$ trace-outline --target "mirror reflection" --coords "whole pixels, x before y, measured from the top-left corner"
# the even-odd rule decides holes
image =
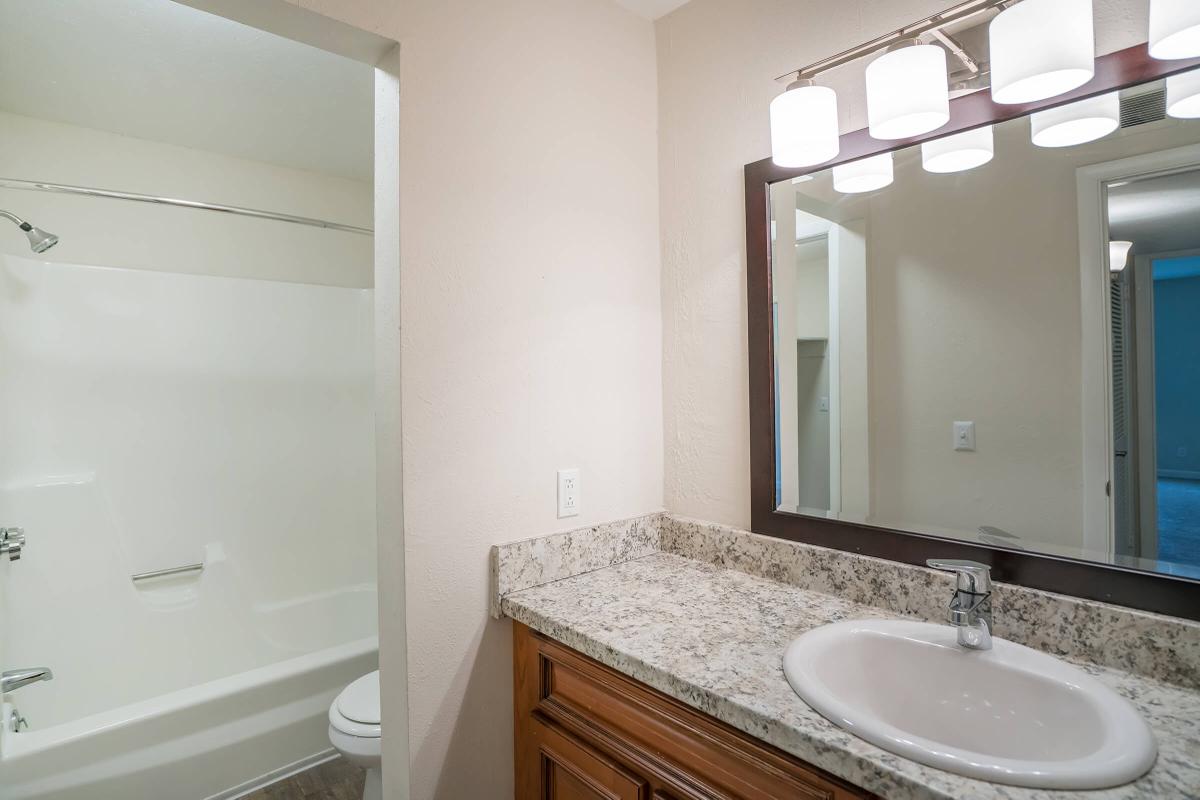
[[[1111,124],[1056,131],[1056,118],[1024,118],[773,185],[772,190],[772,279],[776,401],[776,505],[781,510],[1200,578],[1200,120],[1169,117],[1161,80],[1111,96]]]

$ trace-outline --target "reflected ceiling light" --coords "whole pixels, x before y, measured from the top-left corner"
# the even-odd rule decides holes
[[[1168,60],[1200,57],[1200,3],[1195,0],[1150,0],[1150,28],[1149,51],[1153,58]]]
[[[787,168],[807,167],[829,161],[838,155],[840,149],[837,101],[835,91],[827,87],[813,85],[811,80],[797,80],[773,100],[770,105],[772,156],[775,165]]]
[[[893,182],[893,162],[891,153],[886,153],[846,164],[834,166],[832,172],[833,185],[837,191],[851,194],[869,192],[888,186]]]
[[[922,160],[925,170],[934,173],[951,173],[969,170],[989,162],[994,156],[994,141],[992,125],[928,142],[922,144]]]
[[[1195,119],[1200,118],[1200,69],[1185,73],[1168,77],[1166,81],[1167,103],[1167,114],[1172,117],[1183,119]]]
[[[1046,99],[1068,92],[1088,82],[1094,75],[1095,50],[1092,0],[1025,0],[997,15],[990,24],[989,33],[991,61],[992,99],[1000,104],[1021,104]],[[1182,0],[1191,4],[1197,0]]]
[[[1111,272],[1118,272],[1124,269],[1128,261],[1129,254],[1133,245],[1130,241],[1118,241],[1109,241],[1109,264]]]
[[[946,124],[950,120],[948,77],[946,53],[941,47],[918,43],[914,38],[872,61],[865,70],[869,131],[872,137],[884,140],[906,139],[932,131]]]
[[[1042,147],[1065,147],[1081,144],[1102,138],[1117,129],[1120,123],[1120,100],[1118,91],[1032,114],[1031,120],[1033,144]]]

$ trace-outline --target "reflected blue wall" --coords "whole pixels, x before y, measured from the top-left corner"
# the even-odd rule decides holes
[[[1155,393],[1158,470],[1175,476],[1200,478],[1200,275],[1159,280],[1159,275],[1188,274],[1192,270],[1180,270],[1181,262],[1197,259],[1178,259],[1154,263]]]

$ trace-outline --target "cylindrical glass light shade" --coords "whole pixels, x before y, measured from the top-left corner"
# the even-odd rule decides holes
[[[1031,120],[1033,144],[1043,147],[1065,147],[1086,143],[1103,137],[1117,129],[1120,123],[1120,104],[1119,93],[1113,92],[1033,114]]]
[[[1133,244],[1131,241],[1110,241],[1109,246],[1109,264],[1111,272],[1118,272],[1124,269],[1128,261],[1128,257]]]
[[[1195,119],[1200,118],[1200,69],[1185,73],[1168,77],[1166,82],[1167,102],[1167,114],[1172,117],[1183,119]]]
[[[1083,85],[1093,77],[1095,53],[1092,0],[1025,0],[999,13],[991,22],[989,30],[991,62],[992,97],[995,102],[1005,104],[1027,103],[1057,96]]]
[[[772,149],[773,162],[778,166],[792,168],[810,166],[833,159],[840,152],[839,125],[836,94],[831,88],[797,82],[773,100],[770,106]]]
[[[994,154],[994,140],[992,126],[988,126],[928,142],[922,144],[922,159],[924,168],[931,173],[952,173],[972,169],[990,161]]]
[[[936,45],[911,45],[885,54],[871,62],[865,70],[869,131],[874,138],[885,140],[903,139],[929,132],[946,124],[950,119],[947,63],[945,51]]]
[[[1195,0],[1150,0],[1150,29],[1149,50],[1151,57],[1167,60],[1200,57],[1200,3]]]
[[[861,193],[873,191],[890,185],[893,180],[893,164],[891,152],[841,165],[834,166],[832,172],[833,185],[837,191],[845,193]]]

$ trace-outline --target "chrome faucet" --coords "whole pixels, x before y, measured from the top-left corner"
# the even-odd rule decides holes
[[[52,680],[53,676],[52,670],[45,667],[39,667],[0,672],[0,694],[4,694],[36,682]]]
[[[989,565],[966,560],[929,559],[926,564],[932,568],[957,573],[956,592],[947,606],[949,623],[957,629],[957,642],[961,647],[977,650],[988,650],[992,648],[993,616],[991,602],[992,585]]]

